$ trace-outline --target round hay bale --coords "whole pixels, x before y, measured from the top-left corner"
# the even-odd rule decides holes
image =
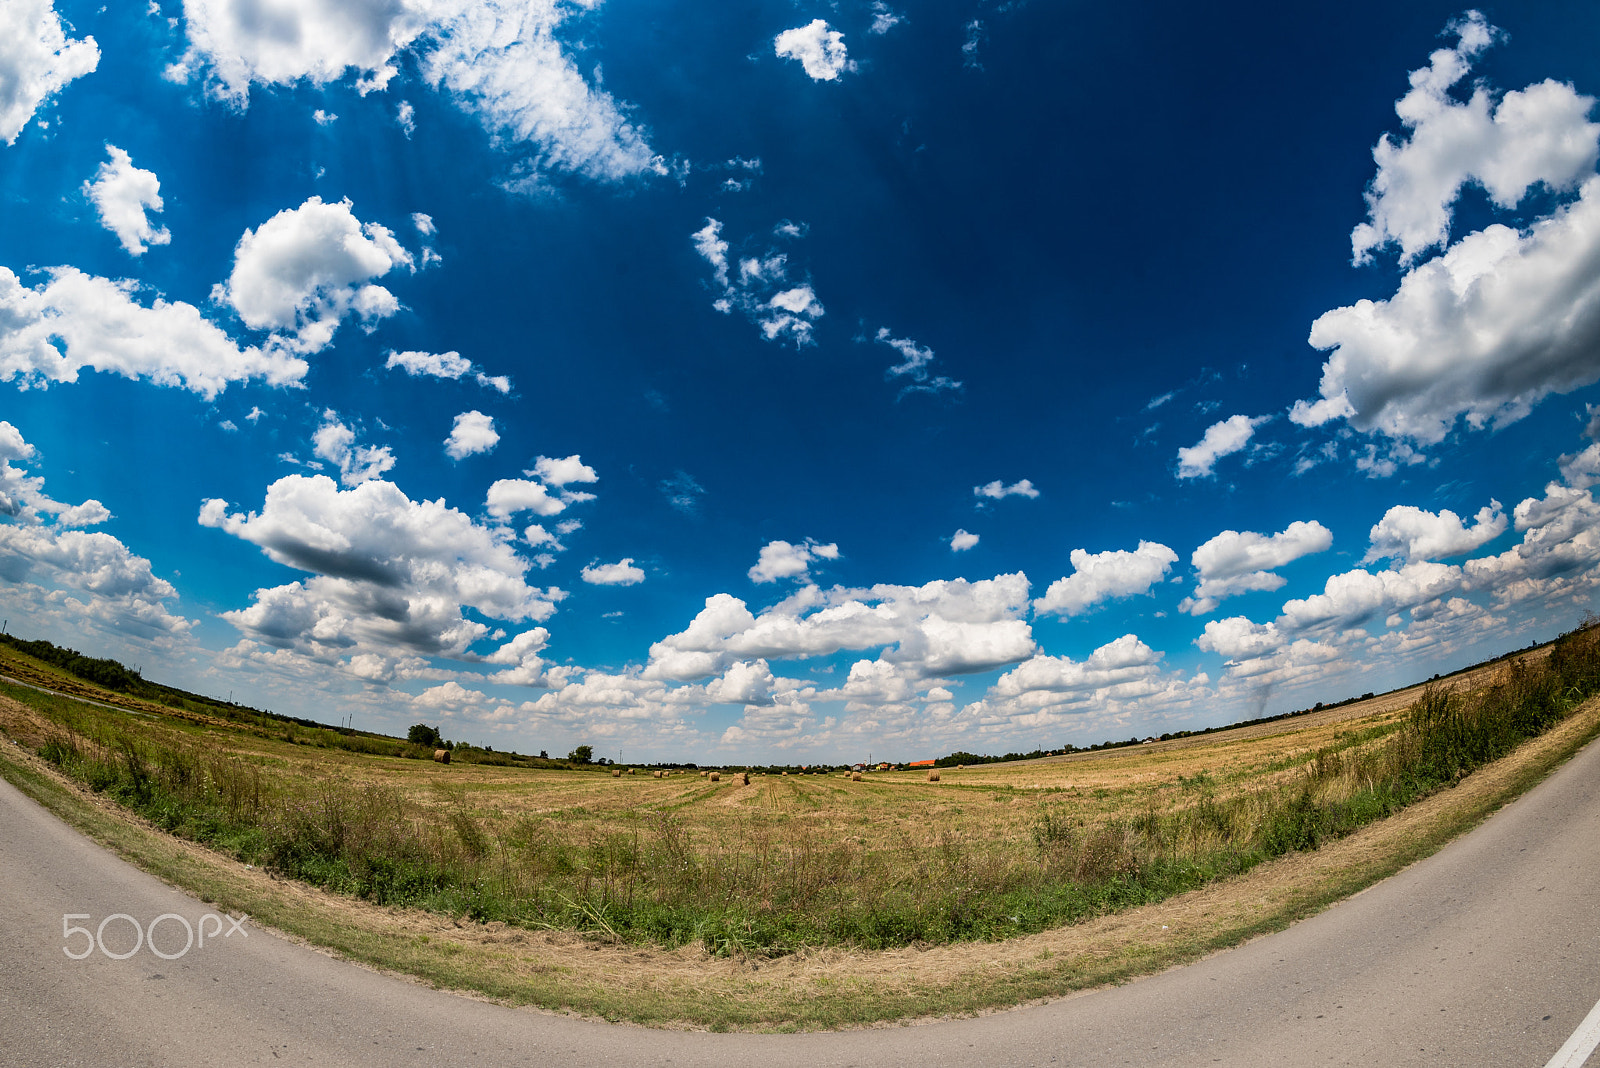
[[[707,777],[709,773],[703,770],[699,772],[699,776],[703,778]]]
[[[451,752],[446,749],[439,749],[434,751],[432,759],[436,762],[443,764],[450,764]]]
[[[741,785],[748,785],[750,781],[750,776],[748,772],[746,772],[736,777],[736,781]]]
[[[957,765],[956,768],[957,771],[963,771],[964,769],[964,765]]]
[[[862,772],[852,772],[850,775],[850,781],[862,781]]]
[[[612,777],[616,777],[620,778],[622,773],[620,769],[616,769],[614,768],[611,772]]]
[[[782,777],[783,776],[788,776],[789,772],[785,770],[781,772]]]
[[[716,782],[720,781],[720,773],[716,771],[710,772],[708,777],[710,782]]]
[[[927,775],[927,782],[940,782],[940,772],[936,769],[930,769]]]
[[[662,777],[663,772],[659,770],[652,771],[653,777],[658,779]]]
[[[637,770],[633,768],[629,768],[626,774],[632,775],[636,774]]]

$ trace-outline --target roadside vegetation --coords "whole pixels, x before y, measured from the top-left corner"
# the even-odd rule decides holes
[[[1600,628],[1592,624],[1558,640],[1545,655],[1508,661],[1489,685],[1467,693],[1431,686],[1410,709],[1232,741],[1225,735],[1181,748],[1122,751],[1113,757],[945,771],[941,783],[912,772],[877,773],[857,782],[834,775],[769,775],[715,782],[690,771],[659,777],[636,769],[555,772],[514,763],[444,766],[376,745],[318,745],[309,732],[242,729],[238,723],[132,715],[4,684],[0,690],[30,711],[0,725],[63,773],[170,832],[283,876],[366,901],[530,929],[579,931],[608,941],[674,947],[698,943],[714,955],[777,956],[816,946],[867,949],[1005,939],[1161,900],[1348,834],[1459,780],[1554,725],[1600,687]]]

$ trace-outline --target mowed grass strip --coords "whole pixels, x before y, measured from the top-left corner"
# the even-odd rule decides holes
[[[735,1027],[838,1027],[890,1018],[975,1011],[1141,974],[1282,925],[1403,866],[1516,793],[1594,732],[1594,709],[1567,716],[1598,671],[1592,631],[1559,645],[1547,661],[1503,670],[1498,684],[1471,698],[1437,691],[1411,712],[1275,735],[1094,761],[975,769],[938,785],[892,774],[857,783],[815,776],[757,776],[750,784],[454,767],[309,750],[254,737],[210,737],[205,726],[118,722],[119,715],[54,698],[0,709],[4,729],[78,777],[88,789],[72,792],[30,760],[29,791],[54,783],[59,810],[119,828],[94,831],[143,866],[272,924],[370,963],[517,1002],[645,1023]],[[278,849],[302,848],[300,875],[343,894],[267,877],[141,828],[100,803],[113,796],[166,829],[289,869]],[[828,902],[828,880],[855,882],[830,900],[877,911],[865,933],[842,923],[818,937],[782,909]],[[347,849],[396,849],[401,865],[364,874],[350,864]],[[705,892],[712,907],[694,912],[655,897],[661,884]],[[1462,777],[1553,723],[1557,727],[1495,770]],[[939,917],[965,917],[935,938],[902,936],[931,928],[917,895]],[[1433,795],[1396,818],[1351,832],[1406,801]],[[1155,911],[1168,930],[1147,931],[1139,918]],[[525,911],[505,919],[488,913],[510,902]]]

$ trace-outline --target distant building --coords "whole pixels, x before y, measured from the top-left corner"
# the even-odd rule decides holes
[[[933,759],[924,760],[911,762],[906,765],[909,768],[914,768],[933,767],[937,762]]]

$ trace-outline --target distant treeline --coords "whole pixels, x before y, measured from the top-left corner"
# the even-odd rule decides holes
[[[38,660],[45,662],[81,679],[120,693],[139,695],[141,691],[151,688],[138,673],[111,659],[89,657],[71,649],[58,647],[47,641],[26,640],[7,634],[0,636],[0,641]]]
[[[1064,745],[1051,749],[1038,749],[1024,753],[1008,753],[1002,756],[982,755],[961,751],[936,759],[935,766],[942,767],[965,766],[1025,760],[1083,752],[1094,752],[1143,744],[1147,741],[1163,741],[1210,734],[1216,732],[1285,720],[1315,712],[1344,706],[1375,697],[1374,692],[1367,693],[1333,703],[1319,703],[1308,709],[1293,711],[1194,730],[1175,731],[1143,739],[1135,737],[1124,740],[1109,740],[1089,746]]]
[[[413,759],[430,759],[435,748],[449,746],[455,762],[528,767],[568,767],[566,762],[482,747],[443,741],[435,727],[423,742],[342,726],[332,726],[312,719],[280,714],[163,685],[143,678],[140,672],[113,659],[92,657],[44,640],[31,640],[0,633],[0,643],[84,681],[113,692],[159,704],[179,712],[195,713],[239,724],[296,744]]]
[[[541,752],[538,757],[447,741],[434,728],[418,723],[407,739],[270,712],[152,682],[114,659],[91,657],[43,640],[30,640],[0,633],[0,642],[87,682],[118,693],[155,702],[180,711],[198,712],[276,733],[293,743],[397,757],[429,759],[435,749],[449,747],[456,762],[537,768],[566,768],[622,764],[604,757],[591,759],[592,747],[580,746],[563,761]],[[1145,743],[1206,735],[1224,730],[1276,722],[1373,698],[1376,694],[1369,692],[1332,703],[1318,703],[1310,708],[1195,730],[1181,730],[1146,739],[1109,740],[1090,746],[1068,745],[992,756],[958,751],[933,761],[938,768],[999,763],[1135,746]],[[812,774],[846,770],[850,765],[775,765],[745,765],[751,773],[782,774]],[[701,767],[695,762],[653,762],[636,766],[651,769],[694,771]],[[1588,614],[1578,627],[1560,637],[1599,625],[1600,619]],[[1538,647],[1532,642],[1525,650],[1514,650],[1483,662],[1489,665]],[[1449,678],[1483,664],[1432,677]],[[905,766],[897,760],[890,766]]]
[[[1143,744],[1146,740],[1161,741],[1206,735],[1227,730],[1276,722],[1372,699],[1377,695],[1371,691],[1331,703],[1320,702],[1309,708],[1194,730],[1184,730],[1166,733],[1147,739],[1135,737],[1120,741],[1111,740],[1085,747],[1068,744],[1052,749],[1038,749],[1025,753],[1008,753],[1002,756],[981,755],[960,751],[935,760],[935,765],[941,768],[1026,760],[1082,752],[1092,752]],[[1539,646],[1538,642],[1532,642],[1524,649],[1512,650],[1491,659],[1444,674],[1435,674],[1430,681],[1437,681],[1523,654]],[[1587,614],[1575,629],[1562,633],[1561,638],[1600,625],[1600,618]]]

